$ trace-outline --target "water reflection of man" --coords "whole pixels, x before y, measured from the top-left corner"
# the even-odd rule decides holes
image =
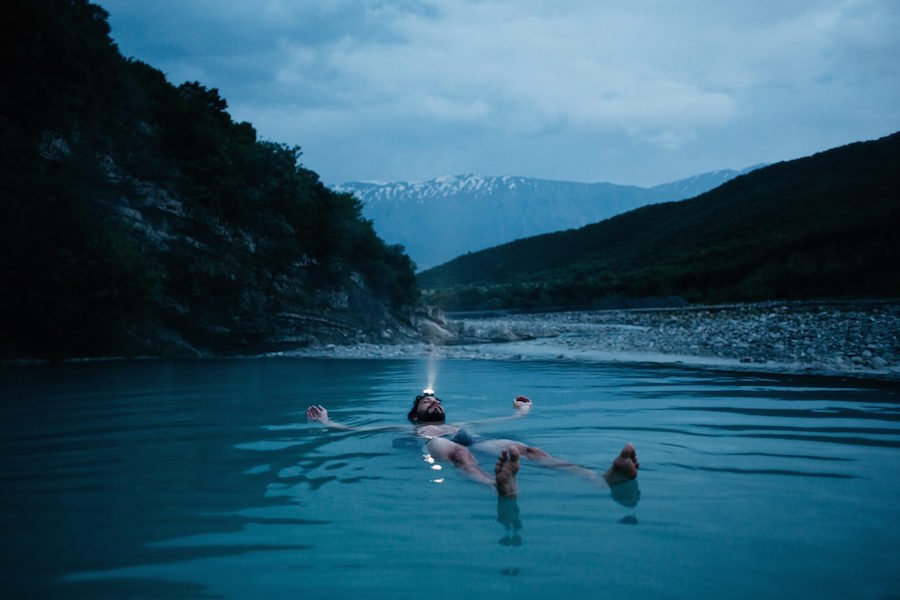
[[[520,511],[515,496],[498,496],[497,515],[497,521],[504,526],[505,531],[503,537],[500,538],[499,544],[506,546],[522,546],[522,530],[523,526],[520,517]]]
[[[460,426],[447,424],[442,402],[429,389],[417,396],[407,418],[415,425],[414,434],[427,440],[427,449],[435,459],[449,461],[473,480],[495,487],[499,496],[517,496],[517,476],[520,466],[520,457],[524,457],[541,466],[569,472],[594,482],[603,481],[613,489],[613,498],[621,502],[615,488],[636,478],[640,466],[634,446],[629,443],[625,445],[608,470],[602,474],[579,465],[556,458],[539,448],[508,439],[490,439],[472,436]],[[307,413],[308,420],[321,422],[329,427],[346,430],[359,429],[372,429],[350,427],[330,420],[325,406],[309,406]],[[492,476],[480,468],[472,453],[470,448],[498,456]],[[533,406],[531,399],[519,395],[514,401],[515,417],[525,416]],[[636,491],[625,495],[630,497],[638,494],[636,485],[626,486]],[[480,422],[501,420],[508,416]],[[379,431],[395,427],[378,427]],[[636,503],[636,496],[628,504]]]

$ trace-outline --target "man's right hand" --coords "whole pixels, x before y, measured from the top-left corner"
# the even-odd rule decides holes
[[[524,416],[526,414],[530,411],[533,405],[532,401],[528,397],[520,395],[515,398],[513,402],[513,406],[519,413],[519,414]]]
[[[315,405],[308,407],[307,416],[309,422],[319,421],[325,424],[329,423],[328,422],[328,413],[324,406],[320,405],[316,406]]]

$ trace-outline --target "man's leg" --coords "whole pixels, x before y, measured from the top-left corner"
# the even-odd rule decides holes
[[[516,476],[520,467],[519,460],[520,452],[514,444],[507,449],[502,450],[499,458],[495,466],[495,484],[497,488],[499,496],[507,496],[509,497],[517,495],[517,480]]]
[[[527,446],[517,441],[501,439],[489,439],[476,442],[472,447],[477,450],[492,453],[500,452],[507,448],[516,448],[521,455],[541,466],[568,472],[583,478],[593,481],[604,480],[608,483],[614,483],[636,478],[639,464],[634,446],[628,443],[614,460],[611,468],[603,475],[579,465],[557,458],[537,447]]]
[[[459,444],[443,438],[432,438],[427,442],[427,447],[431,455],[438,460],[450,461],[467,475],[479,482],[491,485],[495,485],[495,478],[491,476],[480,468],[469,450],[465,447]]]
[[[495,477],[491,476],[480,468],[469,450],[465,447],[459,444],[443,438],[432,438],[427,444],[427,448],[434,458],[451,462],[468,476],[477,481],[495,487],[501,496],[515,495],[517,491],[516,475],[519,469],[519,451],[514,447],[500,451],[500,457],[495,466]]]

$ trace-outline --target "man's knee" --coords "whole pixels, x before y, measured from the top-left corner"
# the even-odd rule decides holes
[[[431,438],[426,446],[431,454],[439,460],[449,460],[458,466],[464,464],[475,464],[474,458],[470,451],[465,447],[453,441],[442,438]]]
[[[436,458],[440,460],[450,460],[452,454],[459,445],[446,439],[437,437],[431,439],[427,442],[426,446],[429,452]]]

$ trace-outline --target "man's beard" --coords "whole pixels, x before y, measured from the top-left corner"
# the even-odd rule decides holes
[[[427,412],[419,417],[418,420],[421,422],[442,422],[446,419],[443,413],[444,412],[437,411],[433,412]]]

